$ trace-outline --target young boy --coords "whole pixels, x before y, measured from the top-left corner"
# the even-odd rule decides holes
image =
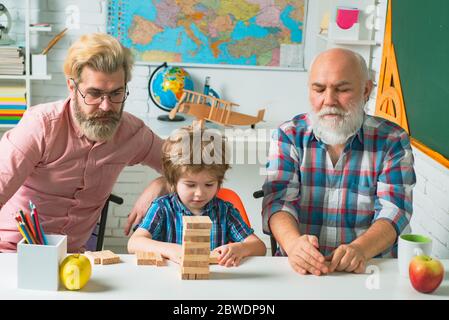
[[[175,262],[180,263],[182,252],[182,235],[183,231],[182,216],[201,215],[207,215],[212,219],[211,240],[211,249],[219,253],[219,264],[227,267],[238,266],[242,258],[253,255],[265,256],[266,250],[265,244],[254,234],[254,230],[245,223],[237,209],[232,204],[215,197],[224,179],[225,172],[230,168],[226,160],[227,150],[225,138],[215,130],[206,130],[195,127],[189,127],[178,130],[164,142],[162,159],[164,174],[172,192],[153,201],[143,220],[128,242],[128,252],[133,253],[140,251],[154,251]]]

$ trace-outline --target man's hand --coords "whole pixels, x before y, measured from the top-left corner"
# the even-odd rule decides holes
[[[319,275],[328,273],[329,269],[325,260],[325,257],[320,253],[319,248],[318,238],[316,236],[308,235],[301,235],[287,250],[288,258],[289,262],[294,270],[299,273],[302,274],[310,273],[319,276]]]
[[[340,271],[359,273],[364,273],[366,268],[366,262],[367,260],[363,252],[357,245],[351,244],[341,245],[336,249],[332,253],[330,256],[326,257],[326,261],[330,261],[330,267],[329,265],[330,272],[334,272],[335,270]]]
[[[125,235],[129,235],[130,230],[133,225],[138,224],[142,220],[146,213],[153,200],[162,195],[168,192],[166,185],[166,181],[164,177],[159,177],[151,182],[149,186],[144,190],[135,203],[133,208],[128,216],[127,224],[124,229]]]

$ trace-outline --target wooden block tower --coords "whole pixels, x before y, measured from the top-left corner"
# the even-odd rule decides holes
[[[183,280],[192,280],[209,279],[209,267],[210,245],[210,235],[212,223],[208,216],[183,216],[183,239],[181,265],[181,275]]]

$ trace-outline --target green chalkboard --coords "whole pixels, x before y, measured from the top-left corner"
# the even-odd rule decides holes
[[[407,117],[411,136],[449,160],[449,0],[392,0],[392,39],[395,49]]]

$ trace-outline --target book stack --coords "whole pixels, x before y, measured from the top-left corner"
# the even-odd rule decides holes
[[[12,46],[0,46],[0,75],[23,75],[25,72],[24,56],[22,47]]]
[[[18,123],[26,109],[26,88],[23,86],[0,86],[0,125],[14,125]]]

